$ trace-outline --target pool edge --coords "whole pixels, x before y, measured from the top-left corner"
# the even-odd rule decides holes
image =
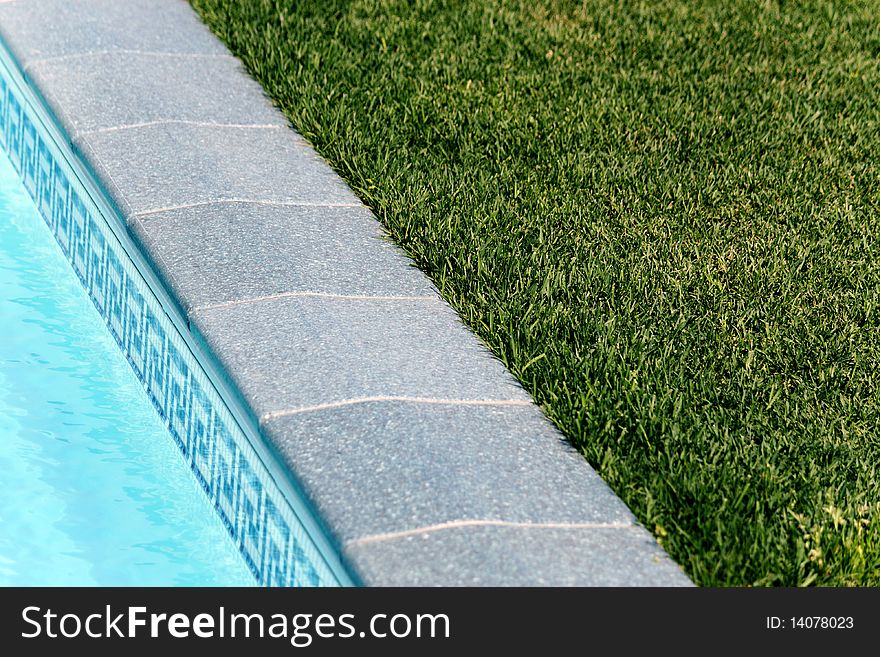
[[[296,486],[290,472],[280,464],[272,446],[265,441],[255,421],[245,409],[243,402],[197,334],[192,331],[178,302],[168,293],[120,218],[120,210],[101,190],[99,179],[74,151],[62,128],[31,85],[0,34],[0,80],[4,97],[0,102],[0,131],[4,132],[1,145],[8,154],[41,216],[45,219],[64,253],[145,390],[211,503],[216,507],[217,493],[210,490],[212,483],[196,469],[193,456],[187,454],[188,437],[175,433],[171,416],[152,393],[147,379],[152,373],[143,362],[138,369],[113,328],[106,298],[100,304],[90,289],[94,276],[77,269],[75,248],[68,251],[60,241],[54,216],[48,216],[41,206],[41,189],[36,180],[39,174],[40,144],[49,139],[48,150],[54,150],[64,164],[51,164],[52,169],[68,167],[69,189],[64,193],[72,200],[77,183],[97,209],[97,213],[84,213],[83,220],[92,229],[87,236],[84,230],[80,245],[89,243],[94,239],[108,242],[106,234],[99,237],[94,225],[100,221],[118,242],[118,246],[131,261],[161,309],[161,316],[154,317],[156,324],[167,323],[179,335],[222,401],[224,412],[230,415],[229,430],[243,434],[255,457],[267,470],[262,485],[277,487],[311,541],[315,543],[321,559],[327,563],[337,585],[348,586],[357,585],[357,581],[340,559],[340,550],[327,535],[326,529]],[[26,142],[29,137],[19,134],[17,146],[11,145],[6,133],[11,123],[9,98],[16,96],[21,104],[17,132],[28,132],[28,122],[32,117],[38,124],[31,133],[38,139],[31,147]],[[244,542],[246,530],[234,525],[248,521],[237,512],[219,517],[235,543]],[[268,562],[265,568],[239,546],[245,561],[259,583],[271,582]],[[28,175],[25,151],[31,151],[33,175]],[[266,504],[262,498],[256,506],[263,517]],[[261,537],[258,552],[263,553],[267,539]],[[73,245],[78,239],[71,233],[68,244]],[[236,501],[243,499],[244,494],[235,492]],[[75,222],[72,216],[67,216],[71,228]],[[91,263],[91,253],[81,259]],[[70,205],[87,205],[69,200]],[[242,461],[245,457],[235,456],[235,462]],[[72,215],[75,211],[68,209],[63,213]],[[33,186],[27,183],[30,177],[34,178]],[[35,116],[26,117],[29,110]]]

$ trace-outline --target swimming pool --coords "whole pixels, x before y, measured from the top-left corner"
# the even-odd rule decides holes
[[[166,428],[75,275],[6,156],[0,151],[0,414],[0,481],[5,492],[0,498],[0,585],[253,585],[255,581],[238,550],[180,455]]]
[[[72,150],[70,140],[24,78],[5,46],[0,40],[0,143],[33,205],[46,224],[69,268],[104,323],[105,336],[110,335],[164,426],[166,439],[175,446],[193,481],[197,483],[257,583],[266,586],[348,586],[354,582],[314,510],[264,437],[226,374],[203,343],[129,233],[126,223],[90,171]]]

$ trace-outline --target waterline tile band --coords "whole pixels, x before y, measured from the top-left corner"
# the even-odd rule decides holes
[[[242,410],[237,397],[191,333],[186,322],[132,242],[118,216],[73,153],[58,128],[23,79],[4,45],[0,42],[0,141],[40,212],[151,399],[192,470],[220,516],[258,582],[265,586],[343,586],[355,583],[310,507]]]

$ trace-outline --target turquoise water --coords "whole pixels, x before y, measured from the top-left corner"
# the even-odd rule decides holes
[[[4,153],[0,152],[0,585],[196,585],[247,586],[255,583],[240,554],[180,454],[174,442],[39,214]]]

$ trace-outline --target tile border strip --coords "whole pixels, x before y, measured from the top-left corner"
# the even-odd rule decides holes
[[[349,586],[357,584],[313,510],[246,412],[237,392],[226,383],[221,370],[190,330],[186,320],[132,240],[118,214],[91,173],[74,154],[60,127],[27,82],[4,42],[0,38],[0,142],[57,241],[181,451],[260,586]]]

